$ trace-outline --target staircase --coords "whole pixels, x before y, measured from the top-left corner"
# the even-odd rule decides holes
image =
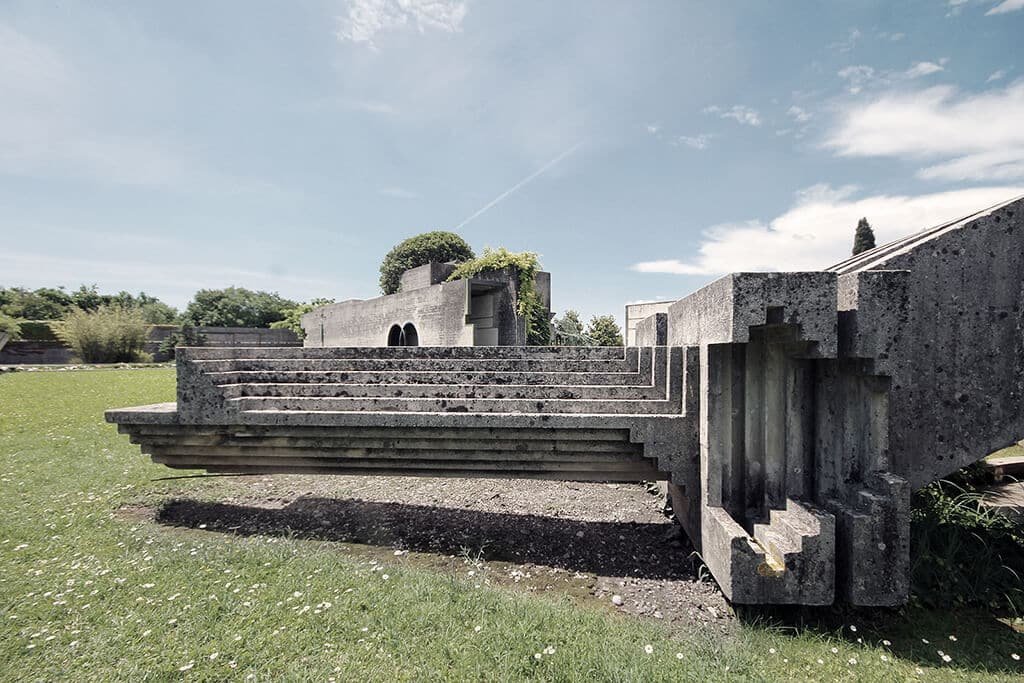
[[[409,476],[512,477],[605,481],[636,481],[668,478],[664,456],[659,464],[659,448],[644,446],[650,420],[683,421],[682,352],[679,348],[501,347],[396,347],[388,348],[191,348],[178,350],[178,403],[111,411],[106,415],[158,462],[174,468],[226,473],[388,474]]]

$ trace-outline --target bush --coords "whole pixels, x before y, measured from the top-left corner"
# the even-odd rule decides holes
[[[297,306],[297,302],[283,298],[275,292],[254,291],[243,288],[231,287],[217,290],[207,289],[198,291],[182,316],[183,323],[195,326],[247,327],[260,328],[267,328],[271,323],[285,319],[286,311]]]
[[[71,348],[82,361],[92,363],[115,362],[132,362],[146,359],[143,349],[147,336],[148,327],[139,309],[114,306],[102,306],[90,313],[79,309],[72,310],[64,320],[52,324],[57,337]]]
[[[1024,528],[1004,514],[980,504],[982,487],[987,483],[987,474],[977,465],[960,471],[946,480],[937,481],[915,492],[912,503],[911,568],[914,598],[927,606],[945,608],[961,605],[971,605],[1006,610],[1017,615],[1024,614]]]
[[[391,249],[385,257],[380,267],[380,287],[383,294],[393,294],[400,290],[400,277],[406,270],[424,265],[431,262],[443,263],[452,261],[462,263],[475,257],[473,250],[458,234],[444,231],[434,231],[421,234],[405,240]]]
[[[554,344],[558,346],[589,346],[593,345],[591,340],[585,335],[584,326],[577,311],[570,309],[565,312],[561,318],[556,318],[553,322]]]
[[[316,308],[334,303],[334,299],[318,298],[285,311],[285,319],[270,324],[270,329],[287,329],[292,331],[301,339],[305,339],[305,332],[301,325],[301,317]]]
[[[158,349],[161,354],[165,354],[168,358],[173,359],[176,357],[176,348],[180,346],[203,346],[206,341],[206,336],[199,333],[191,326],[185,325],[165,338],[160,344]]]
[[[19,320],[21,339],[35,341],[57,341],[58,339],[52,327],[54,321],[42,320]]]
[[[21,332],[21,325],[19,321],[9,316],[0,313],[0,337],[6,337],[6,340],[15,340],[20,338]]]

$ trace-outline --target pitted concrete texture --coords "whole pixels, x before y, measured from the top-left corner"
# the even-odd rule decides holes
[[[440,347],[400,348],[269,348],[181,349],[178,356],[178,403],[108,411],[106,416],[161,464],[219,472],[288,472],[551,478],[602,481],[666,480],[679,519],[727,597],[738,603],[897,605],[907,600],[909,589],[909,505],[911,491],[1024,436],[1024,198],[864,253],[825,272],[739,273],[721,278],[636,325],[637,348],[460,347],[455,325]],[[431,305],[419,294],[445,285],[429,284],[402,294],[412,306]],[[409,288],[438,276],[430,269],[409,275]]]

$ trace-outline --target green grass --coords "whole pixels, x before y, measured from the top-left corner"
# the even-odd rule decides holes
[[[560,600],[479,587],[449,574],[419,568],[396,556],[381,569],[336,544],[276,537],[243,537],[163,526],[119,510],[176,496],[215,495],[223,479],[157,480],[170,472],[151,463],[101,418],[105,408],[173,400],[173,370],[139,369],[0,374],[0,680],[331,680],[753,680],[1017,680],[1024,669],[1010,654],[1024,655],[1021,637],[980,612],[829,613],[816,621],[842,625],[795,628],[752,618],[727,636],[697,627],[675,629]],[[946,664],[937,649],[953,657]]]

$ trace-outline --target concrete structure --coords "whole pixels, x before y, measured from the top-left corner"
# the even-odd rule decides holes
[[[486,272],[469,279],[446,281],[455,269],[453,264],[430,263],[402,273],[400,292],[367,300],[351,300],[320,307],[302,317],[302,326],[306,333],[305,345],[309,347],[454,346],[513,346],[526,344],[525,321],[518,316],[516,309],[519,285],[517,274],[506,270]],[[550,320],[550,273],[538,272],[535,279],[535,287]]]
[[[637,341],[636,332],[637,327],[641,322],[654,315],[667,313],[669,307],[675,300],[670,301],[634,303],[625,305],[624,325],[623,329],[625,345],[630,346],[645,345]]]
[[[162,464],[220,472],[281,472],[530,477],[611,481],[668,480],[677,515],[727,597],[738,603],[893,605],[907,601],[909,586],[909,493],[1024,436],[1024,198],[859,255],[826,271],[801,273],[738,273],[722,278],[636,325],[637,347],[190,349],[178,354],[178,403],[108,411],[107,417]]]

